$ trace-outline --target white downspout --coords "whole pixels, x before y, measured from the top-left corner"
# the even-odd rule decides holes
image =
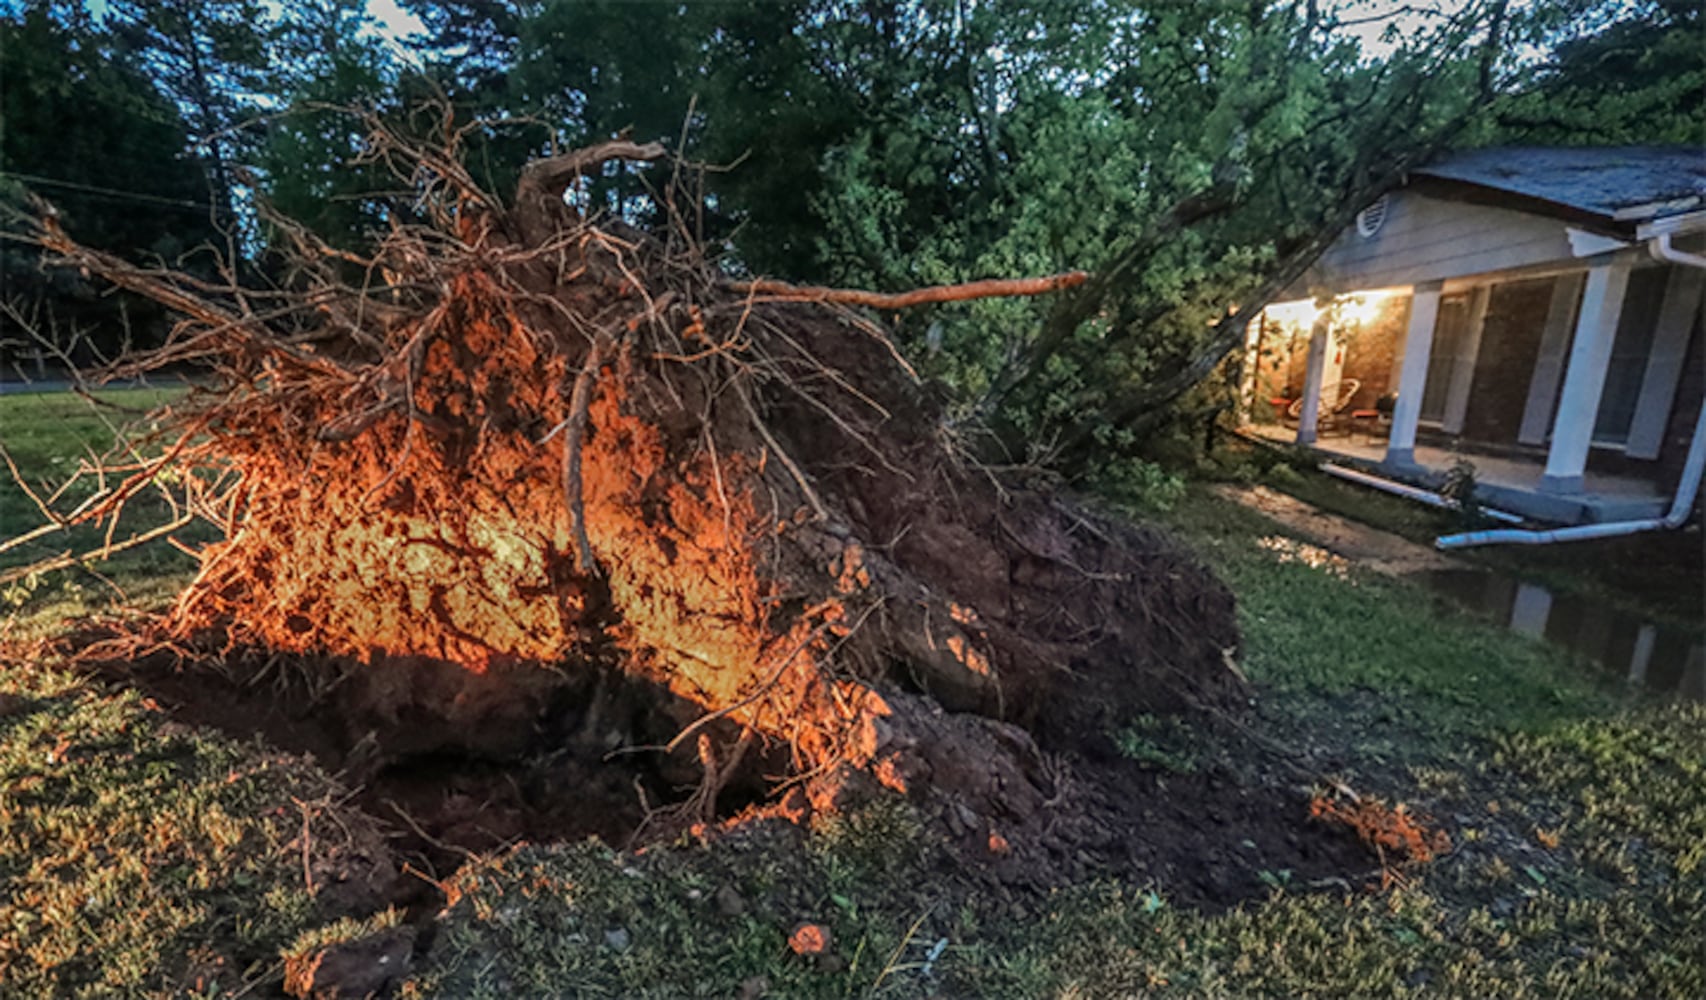
[[[1653,258],[1660,261],[1691,267],[1706,269],[1706,256],[1686,252],[1675,249],[1672,243],[1673,233],[1665,232],[1656,236],[1648,242],[1647,249]]]
[[[1706,465],[1706,404],[1702,404],[1690,451],[1669,513],[1660,518],[1605,523],[1540,531],[1505,529],[1471,532],[1440,537],[1435,544],[1441,550],[1500,543],[1531,545],[1619,536],[1660,529],[1673,530],[1686,522],[1695,502]]]
[[[1686,522],[1697,498],[1706,466],[1706,401],[1703,401],[1684,468],[1669,512],[1661,518],[1606,523],[1539,531],[1503,529],[1463,533],[1437,538],[1435,545],[1442,550],[1492,544],[1542,545],[1557,542],[1621,536],[1653,530],[1674,530]],[[1706,269],[1706,256],[1679,251],[1672,244],[1672,233],[1659,233],[1647,242],[1647,250],[1656,260],[1684,266]]]

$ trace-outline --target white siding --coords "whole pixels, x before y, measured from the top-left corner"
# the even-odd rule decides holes
[[[1384,224],[1373,237],[1363,238],[1352,224],[1323,255],[1308,283],[1313,288],[1341,293],[1355,290],[1410,285],[1573,259],[1565,223],[1526,212],[1436,199],[1407,190],[1392,193]]]

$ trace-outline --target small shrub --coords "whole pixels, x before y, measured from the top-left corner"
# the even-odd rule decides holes
[[[1151,715],[1143,715],[1134,720],[1131,725],[1115,734],[1114,741],[1121,755],[1143,764],[1179,774],[1193,773],[1197,768],[1197,760],[1188,748],[1192,733],[1181,723],[1174,720],[1163,720]]]
[[[1300,487],[1304,485],[1303,476],[1290,464],[1281,463],[1274,465],[1266,471],[1264,478],[1268,484],[1283,489]]]
[[[1478,497],[1478,482],[1476,465],[1459,455],[1446,475],[1445,481],[1439,491],[1440,496],[1458,504],[1458,514],[1463,523],[1471,526],[1481,523],[1484,519]]]
[[[1101,491],[1121,503],[1141,511],[1163,513],[1172,509],[1185,494],[1186,484],[1183,478],[1168,471],[1158,464],[1140,459],[1132,459],[1105,468],[1097,478]]]

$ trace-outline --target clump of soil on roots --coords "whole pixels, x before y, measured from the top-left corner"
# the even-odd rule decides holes
[[[798,819],[891,792],[907,796],[978,859],[1047,881],[1145,836],[1138,811],[1110,809],[1108,732],[1133,715],[1240,703],[1246,691],[1229,658],[1238,640],[1229,590],[1161,534],[1100,513],[1047,483],[980,466],[864,306],[1072,285],[1073,275],[1001,289],[931,290],[895,298],[732,280],[703,259],[663,190],[664,219],[654,234],[581,216],[562,193],[610,158],[657,160],[662,149],[617,143],[532,164],[509,206],[480,190],[442,153],[426,153],[380,131],[374,149],[407,167],[428,208],[420,225],[398,226],[370,259],[355,259],[276,219],[297,249],[283,290],[215,290],[172,271],[140,269],[75,245],[49,225],[42,240],[66,259],[170,305],[186,317],[165,347],[121,362],[116,374],[200,364],[213,382],[164,414],[177,436],[132,481],[172,467],[191,507],[221,521],[227,539],[205,549],[196,581],[146,633],[90,647],[193,716],[313,751],[369,789],[367,803],[447,859],[463,849],[595,832],[614,840],[666,836],[762,803]],[[117,516],[112,501],[87,514]]]

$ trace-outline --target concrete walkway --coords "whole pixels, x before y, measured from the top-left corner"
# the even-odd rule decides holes
[[[1221,484],[1214,488],[1218,495],[1259,513],[1294,531],[1312,543],[1355,564],[1392,576],[1432,570],[1462,568],[1463,564],[1438,551],[1385,531],[1327,512],[1290,496],[1262,486],[1240,486]]]

